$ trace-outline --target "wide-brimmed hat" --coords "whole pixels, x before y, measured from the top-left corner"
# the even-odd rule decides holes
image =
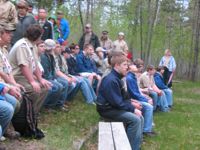
[[[118,35],[124,36],[126,35],[122,32],[119,32]]]

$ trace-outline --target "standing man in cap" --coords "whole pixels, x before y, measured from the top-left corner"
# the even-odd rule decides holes
[[[128,53],[128,48],[127,44],[124,39],[125,39],[125,36],[123,32],[119,32],[118,35],[118,39],[117,40],[113,42],[113,51],[121,51],[125,53],[127,57]]]
[[[79,41],[79,44],[80,50],[83,50],[84,46],[90,44],[92,45],[94,49],[95,49],[100,46],[100,43],[98,37],[92,30],[92,28],[90,24],[89,23],[85,25],[85,32],[82,36]]]
[[[53,39],[52,31],[52,27],[50,22],[48,21],[47,20],[47,13],[45,9],[41,8],[38,10],[38,23],[41,27],[42,29],[43,27],[43,33],[41,38],[44,42],[46,39]]]
[[[27,1],[23,0],[19,0],[19,2],[18,0],[16,4],[18,15],[18,21],[19,21],[16,26],[16,29],[13,35],[13,37],[11,43],[12,47],[15,43],[15,42],[22,38],[25,33],[27,28],[32,24],[35,24],[36,22],[33,16],[29,15],[28,14],[28,6],[29,6]]]
[[[68,22],[65,18],[64,20],[63,12],[59,10],[58,12],[57,10],[57,25],[60,32],[60,33],[59,37],[56,37],[56,40],[60,38],[61,38],[65,41],[61,44],[65,46],[67,45],[67,40],[69,36],[70,32],[70,27]]]
[[[103,49],[107,51],[105,52],[110,52],[111,51],[113,47],[113,43],[111,39],[109,39],[108,35],[108,31],[104,30],[103,32],[102,30],[102,35],[100,39],[100,44]]]

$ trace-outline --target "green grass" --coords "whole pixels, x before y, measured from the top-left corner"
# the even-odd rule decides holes
[[[193,83],[184,81],[185,82],[174,84],[173,88],[174,94],[174,106],[172,111],[168,113],[155,113],[154,117],[154,121],[156,125],[154,130],[159,134],[155,137],[151,138],[146,138],[145,142],[142,146],[142,150],[200,150],[200,124],[199,126],[200,118],[200,82]],[[41,119],[40,127],[46,132],[46,136],[43,140],[39,141],[46,145],[46,148],[50,150],[68,150],[73,149],[73,141],[79,139],[85,135],[88,131],[90,127],[95,125],[99,122],[99,117],[96,111],[95,106],[87,105],[82,99],[80,93],[72,103],[70,107],[70,111],[67,113],[63,112],[49,113],[43,113]],[[97,140],[98,134],[96,134],[84,145],[83,150],[96,149],[97,145]]]

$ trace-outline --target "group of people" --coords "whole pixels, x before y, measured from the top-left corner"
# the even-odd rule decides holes
[[[70,33],[69,22],[64,18],[62,10],[57,12],[57,19],[52,17],[47,20],[47,11],[42,8],[38,8],[38,16],[34,16],[30,11],[30,4],[24,0],[18,0],[16,6],[7,0],[0,0],[0,6],[1,10],[0,15],[0,107],[0,141],[6,140],[4,136],[9,137],[8,127],[11,126],[12,117],[20,110],[20,105],[23,100],[22,91],[32,102],[35,118],[37,118],[41,109],[52,110],[68,111],[68,104],[80,90],[86,103],[96,106],[99,114],[103,117],[118,121],[124,122],[128,136],[132,149],[136,150],[140,147],[142,140],[142,135],[154,136],[153,125],[153,112],[159,110],[165,112],[169,112],[173,104],[173,99],[171,87],[176,65],[175,61],[169,49],[166,50],[165,55],[161,60],[158,68],[155,69],[153,65],[148,65],[145,72],[143,72],[144,66],[143,60],[139,59],[132,61],[129,52],[127,44],[124,38],[125,36],[123,32],[118,32],[118,39],[113,42],[108,36],[108,31],[102,31],[101,39],[93,32],[90,24],[85,24],[85,31],[77,44],[73,43],[69,44],[67,40]],[[13,131],[12,137],[18,137],[19,133]]]

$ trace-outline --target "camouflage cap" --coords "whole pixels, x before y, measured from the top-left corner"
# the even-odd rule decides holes
[[[16,25],[12,23],[8,23],[0,21],[0,28],[1,28],[8,31],[14,31],[16,29]]]

